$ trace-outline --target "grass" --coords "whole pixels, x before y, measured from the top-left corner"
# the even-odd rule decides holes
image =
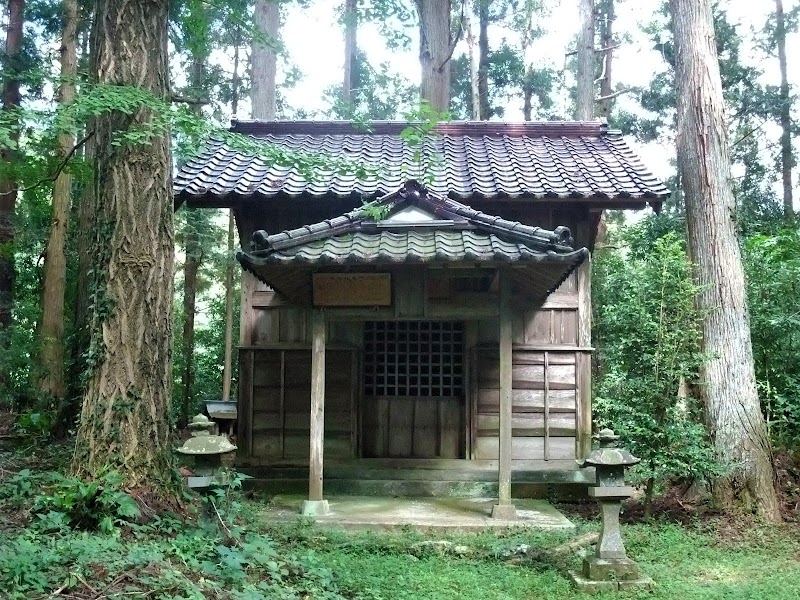
[[[568,569],[580,567],[579,557],[551,558],[547,551],[576,534],[513,532],[424,538],[414,533],[390,533],[378,534],[305,531],[301,526],[288,529],[270,529],[272,535],[286,543],[312,548],[321,561],[335,573],[342,591],[350,597],[384,600],[469,598],[473,600],[554,599],[584,599],[589,597],[573,588],[567,576]],[[725,536],[735,532],[735,539],[724,537],[718,523],[697,524],[691,527],[656,520],[652,523],[625,526],[625,538],[629,554],[656,583],[656,589],[594,596],[598,598],[731,599],[795,600],[800,597],[800,538],[789,528],[757,528],[740,531],[725,526]],[[469,554],[458,557],[433,551],[419,556],[409,552],[410,545],[422,539],[440,539],[469,547]],[[597,529],[597,523],[580,523],[577,535]],[[533,549],[521,558],[512,552],[524,543]]]
[[[230,532],[221,528],[216,512],[200,508],[187,522],[168,516],[143,525],[119,520],[110,534],[76,530],[51,516],[41,500],[54,492],[45,473],[38,472],[26,482],[8,475],[29,465],[15,454],[0,457],[0,600],[86,600],[144,598],[151,600],[274,600],[446,600],[585,599],[590,597],[574,589],[566,572],[580,567],[580,557],[573,553],[555,553],[551,550],[576,536],[599,529],[597,521],[570,515],[579,526],[575,532],[518,530],[430,536],[411,529],[384,533],[317,529],[306,520],[276,526],[265,517],[265,501],[243,500],[235,495],[216,499]],[[635,591],[595,597],[700,600],[797,600],[800,596],[800,531],[797,524],[773,527],[698,518],[687,525],[657,517],[651,522],[623,526],[628,553],[657,584],[653,591]],[[449,546],[414,546],[421,541],[449,541]],[[49,464],[49,457],[38,458],[37,465]]]

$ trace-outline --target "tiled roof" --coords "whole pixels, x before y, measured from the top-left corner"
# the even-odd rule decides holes
[[[263,231],[256,232],[248,250],[238,253],[237,257],[244,267],[285,295],[298,297],[298,288],[308,288],[308,283],[299,271],[328,266],[426,264],[468,263],[527,264],[540,269],[527,284],[534,294],[543,298],[560,284],[588,255],[587,249],[573,250],[570,230],[563,226],[551,231],[491,216],[429,192],[412,179],[395,193],[390,194],[373,204],[373,209],[382,206],[389,211],[380,221],[373,220],[371,209],[359,209],[339,217],[293,230],[271,235]],[[415,222],[393,220],[389,217],[410,206],[419,208],[429,218]]]
[[[428,140],[428,152],[441,158],[441,164],[430,169],[431,190],[440,195],[458,199],[482,198],[590,198],[658,203],[669,195],[666,187],[644,167],[618,131],[610,131],[600,122],[507,123],[485,122],[439,123],[435,135]],[[374,168],[376,173],[363,180],[334,170],[318,171],[310,182],[291,166],[268,165],[261,159],[242,154],[219,140],[210,140],[200,153],[181,168],[175,179],[175,195],[180,200],[247,197],[284,198],[357,197],[371,199],[381,197],[400,187],[407,178],[420,176],[411,148],[401,139],[400,132],[409,126],[403,122],[372,123],[369,133],[350,122],[235,122],[233,130],[290,150],[305,153],[323,153],[338,160],[344,160]]]
[[[445,229],[439,230],[407,229],[399,231],[384,231],[373,233],[359,231],[341,234],[326,239],[311,241],[301,245],[267,254],[263,258],[263,263],[327,266],[332,265],[375,264],[473,262],[491,262],[506,263],[526,261],[541,261],[548,258],[547,252],[533,249],[522,242],[506,241],[496,235],[482,231],[467,229]],[[566,254],[574,260],[580,256],[580,252]],[[556,258],[562,255],[551,253],[550,258]]]

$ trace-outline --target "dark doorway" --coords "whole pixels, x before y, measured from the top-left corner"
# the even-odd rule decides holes
[[[464,323],[451,321],[370,321],[365,323],[363,349],[362,453],[364,457],[430,458],[465,458]]]

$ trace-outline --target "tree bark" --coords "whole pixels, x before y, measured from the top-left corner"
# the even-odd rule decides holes
[[[613,103],[613,87],[612,71],[614,46],[613,27],[613,23],[615,19],[615,0],[605,0],[603,7],[605,10],[602,16],[601,37],[600,45],[603,50],[603,71],[600,86],[599,116],[607,120],[610,119]]]
[[[450,61],[455,42],[451,33],[451,0],[415,0],[419,20],[420,42],[419,58],[421,67],[421,98],[427,101],[432,109],[441,112],[449,110],[450,101]]]
[[[93,295],[89,357],[89,380],[84,398],[72,469],[79,477],[96,478],[109,468],[121,472],[125,488],[140,494],[147,493],[156,501],[173,502],[174,487],[170,430],[174,237],[170,143],[167,136],[156,136],[146,143],[117,145],[119,133],[131,126],[146,126],[152,119],[152,111],[144,106],[131,116],[113,112],[97,117],[95,186],[96,226],[93,232],[91,290]],[[136,86],[160,98],[169,98],[167,37],[168,7],[167,0],[107,0],[97,3],[94,25],[93,50],[98,84]]]
[[[223,378],[222,401],[228,401],[230,397],[232,374],[233,323],[234,269],[234,262],[233,258],[234,248],[234,242],[235,222],[233,210],[229,209],[229,216],[227,246],[228,251],[227,255],[225,287],[225,305],[226,307],[224,349]]]
[[[593,120],[595,116],[595,93],[594,89],[595,67],[594,39],[595,33],[595,17],[594,0],[580,0],[579,11],[580,27],[577,46],[576,99],[576,120]]]
[[[352,102],[352,93],[354,73],[354,66],[356,62],[357,44],[357,29],[358,23],[357,0],[346,0],[344,16],[345,41],[344,67],[342,97],[346,103]]]
[[[72,176],[67,172],[62,171],[54,182],[51,226],[45,255],[42,292],[42,317],[39,331],[40,347],[40,375],[39,388],[42,393],[58,399],[63,398],[66,392],[64,380],[64,306],[66,271],[66,261],[65,248],[71,200]],[[76,37],[77,33],[77,0],[63,0],[63,25],[61,49],[61,81],[58,102],[64,107],[72,102],[75,92],[74,78],[77,71]],[[63,160],[73,148],[74,136],[65,133],[59,136],[60,155]]]
[[[252,43],[251,56],[251,86],[252,118],[259,120],[274,120],[276,116],[276,79],[277,57],[275,50],[265,44],[264,40],[254,39]],[[254,16],[254,22],[257,29],[273,43],[277,43],[280,25],[280,3],[274,0],[256,0]]]
[[[480,97],[478,67],[478,63],[475,57],[475,40],[470,13],[467,9],[465,12],[465,23],[466,39],[468,50],[468,57],[470,72],[470,85],[471,95],[470,118],[474,120],[480,120]]]
[[[775,35],[781,76],[780,95],[780,124],[782,129],[781,142],[781,163],[783,190],[784,210],[785,219],[790,222],[794,220],[792,177],[792,171],[794,164],[792,149],[792,127],[791,110],[792,106],[787,71],[786,38],[786,30],[785,17],[782,0],[775,0],[776,8],[776,28]]]
[[[5,330],[11,323],[15,271],[12,247],[14,242],[14,218],[17,196],[17,184],[13,171],[17,153],[15,148],[0,148],[0,162],[3,166],[0,172],[0,255],[0,330]],[[23,35],[25,0],[8,0],[8,23],[5,44],[5,54],[2,65],[3,80],[2,107],[3,112],[15,112],[19,107],[21,102],[19,74]],[[11,144],[16,145],[19,141],[19,128],[14,128],[10,134]],[[15,122],[19,118],[13,117],[10,121]]]
[[[488,36],[489,14],[489,0],[479,0],[478,6],[479,10],[479,49],[480,53],[478,75],[479,101],[479,120],[488,120],[491,116],[491,109],[489,99],[489,43]]]
[[[742,262],[736,231],[735,204],[730,182],[730,162],[724,104],[710,0],[670,0],[676,52],[677,122],[678,161],[684,188],[689,246],[701,290],[697,305],[706,316],[703,323],[703,351],[709,358],[702,370],[702,386],[707,420],[717,457],[730,471],[713,482],[713,495],[718,504],[727,509],[755,510],[767,521],[780,521],[781,517],[774,485],[770,445],[757,394]]]
[[[188,209],[186,220],[183,304],[184,317],[182,341],[184,360],[182,378],[183,395],[179,425],[183,428],[188,424],[193,398],[194,364],[194,343],[197,287],[198,273],[202,260],[202,249],[199,239],[196,209]]]

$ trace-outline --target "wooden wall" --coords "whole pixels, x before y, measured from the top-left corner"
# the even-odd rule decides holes
[[[241,455],[255,459],[307,459],[309,455],[310,441],[311,351],[304,348],[252,348],[239,350],[241,382],[240,391],[240,440]],[[355,351],[345,349],[327,349],[326,354],[325,420],[325,456],[332,458],[354,458],[356,450],[356,438],[355,405],[358,382]]]
[[[325,410],[325,458],[348,458],[388,453],[385,440],[359,437],[362,431],[373,431],[369,423],[360,424],[358,418],[361,387],[359,364],[363,320],[402,319],[462,319],[467,323],[468,373],[467,410],[457,428],[458,438],[429,442],[443,444],[443,456],[454,456],[453,443],[459,446],[458,456],[479,459],[498,459],[499,386],[497,298],[441,304],[427,297],[423,269],[400,270],[393,273],[395,295],[391,309],[342,311],[328,321],[328,353]],[[586,454],[591,443],[590,338],[590,264],[570,276],[541,306],[534,306],[523,295],[514,296],[512,457],[514,461],[571,459]],[[309,452],[310,364],[310,320],[306,309],[290,305],[247,272],[243,273],[240,343],[240,436],[245,438],[241,453],[256,460],[303,460]],[[474,207],[500,216],[551,229],[559,225],[569,226],[576,239],[576,247],[591,246],[596,216],[582,208],[534,207],[517,202]],[[237,212],[240,235],[247,241],[255,229],[267,228],[271,232],[310,223],[345,212],[339,204],[331,205],[326,215],[324,205],[298,211],[255,209]],[[375,411],[366,418],[383,418],[399,424],[406,418],[422,418],[430,406],[418,410],[415,402],[403,416]],[[412,438],[407,448],[395,448],[397,455],[415,456],[415,442]],[[250,426],[246,411],[252,410]]]

